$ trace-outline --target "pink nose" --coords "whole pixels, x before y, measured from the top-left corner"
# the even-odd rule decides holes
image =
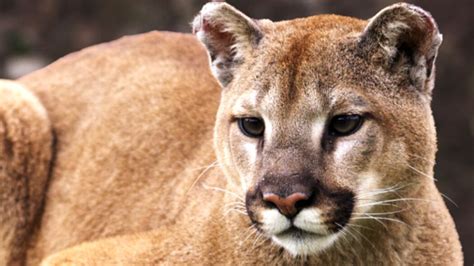
[[[296,205],[299,202],[306,201],[310,197],[305,194],[300,192],[297,192],[290,195],[285,198],[273,193],[264,193],[263,196],[263,200],[275,204],[276,206],[282,214],[288,217],[291,217],[295,215],[299,211]]]

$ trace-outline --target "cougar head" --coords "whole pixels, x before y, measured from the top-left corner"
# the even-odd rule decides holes
[[[346,228],[369,217],[375,208],[385,209],[381,203],[392,191],[409,182],[418,182],[413,168],[430,173],[433,165],[436,141],[430,106],[434,75],[434,63],[441,38],[436,25],[430,14],[417,7],[406,4],[396,4],[382,10],[368,21],[332,15],[325,15],[280,22],[251,19],[226,3],[207,3],[193,22],[194,32],[209,51],[211,70],[222,86],[222,96],[215,127],[215,150],[229,183],[237,187],[244,197],[248,216],[259,231],[294,255],[315,254],[333,245]]]

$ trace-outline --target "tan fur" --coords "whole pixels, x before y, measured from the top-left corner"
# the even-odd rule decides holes
[[[26,250],[33,230],[33,226],[37,221],[44,196],[44,190],[47,184],[52,152],[52,133],[49,119],[45,109],[36,97],[29,91],[20,85],[12,81],[0,80],[0,214],[0,262],[9,265],[21,264],[26,254]]]
[[[436,142],[435,129],[429,105],[434,76],[430,68],[440,43],[436,26],[427,13],[408,5],[395,5],[378,15],[370,22],[339,16],[327,15],[274,23],[267,20],[254,21],[226,4],[207,4],[193,24],[195,31],[210,53],[213,72],[224,88],[212,77],[204,49],[193,36],[171,33],[148,33],[89,48],[66,57],[46,68],[19,80],[33,91],[46,109],[56,136],[55,158],[46,195],[44,211],[28,247],[0,247],[5,254],[12,250],[27,251],[27,264],[35,265],[48,256],[43,265],[166,264],[316,264],[327,265],[418,264],[462,265],[462,253],[454,224],[432,179]],[[293,256],[291,250],[272,240],[272,235],[250,222],[245,210],[256,214],[253,218],[262,220],[264,207],[243,202],[262,184],[262,177],[269,173],[299,173],[304,168],[310,170],[324,189],[331,191],[349,191],[357,196],[348,231],[323,251]],[[314,125],[335,115],[350,112],[370,114],[359,131],[351,136],[328,141],[324,128],[314,131]],[[265,144],[259,149],[255,140],[243,136],[234,121],[236,116],[262,116],[266,121]],[[379,50],[381,41],[388,47],[400,41],[416,46],[412,53],[398,54],[389,49]],[[338,207],[328,197],[314,205],[328,216]],[[385,213],[388,220],[360,219],[365,213]],[[11,229],[15,220],[0,223],[0,232]],[[410,27],[405,27],[387,26],[384,21],[401,21]],[[373,197],[363,197],[381,189],[386,191]],[[12,203],[0,202],[3,211]],[[364,203],[373,203],[375,207],[364,208]],[[350,149],[341,150],[340,146],[351,144]],[[258,153],[254,156],[250,154],[253,146]],[[382,200],[390,200],[385,204],[375,204]],[[430,34],[418,34],[429,30]]]

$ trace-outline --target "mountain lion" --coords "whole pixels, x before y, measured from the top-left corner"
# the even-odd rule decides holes
[[[368,21],[333,15],[323,15],[287,21],[253,20],[226,3],[207,3],[193,22],[194,35],[152,32],[85,49],[15,82],[0,82],[0,234],[0,259],[7,264],[51,265],[164,264],[274,264],[367,265],[382,264],[461,265],[463,261],[461,248],[453,221],[434,183],[433,175],[436,147],[436,136],[430,105],[435,73],[434,62],[442,39],[432,15],[417,7],[401,3],[385,8]]]

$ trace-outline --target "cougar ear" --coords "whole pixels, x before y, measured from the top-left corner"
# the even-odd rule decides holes
[[[235,67],[243,62],[245,59],[258,44],[263,35],[257,24],[251,19],[233,7],[225,3],[220,2],[206,3],[193,21],[193,32],[197,37],[206,47],[210,56],[211,62],[211,68],[214,75],[224,87],[233,79]]]
[[[436,23],[429,13],[418,7],[404,3],[399,3],[388,7],[382,10],[370,20],[361,37],[360,44],[367,53],[372,61],[382,64],[389,71],[406,74],[412,84],[421,91],[426,93],[430,93],[433,87],[434,73],[434,64],[437,54],[438,48],[442,41],[442,35],[440,34]]]

